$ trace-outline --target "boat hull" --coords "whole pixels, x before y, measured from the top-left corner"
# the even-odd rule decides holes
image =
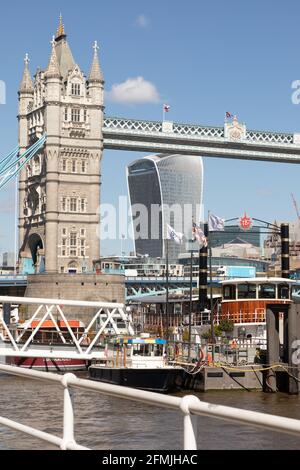
[[[112,384],[130,387],[150,391],[165,393],[175,390],[181,387],[184,373],[183,369],[177,368],[141,368],[116,368],[93,366],[89,366],[89,373],[90,379]]]
[[[85,360],[76,359],[58,358],[54,359],[38,357],[10,357],[6,356],[6,364],[25,368],[38,370],[45,371],[56,371],[54,372],[67,371],[86,370],[88,366]]]

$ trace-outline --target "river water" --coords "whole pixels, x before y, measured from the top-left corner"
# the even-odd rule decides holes
[[[89,393],[76,390],[74,394],[76,431],[75,437],[79,444],[95,449],[104,450],[173,450],[182,448],[182,419],[179,413],[124,400],[107,397],[96,393]],[[4,375],[0,375],[0,415],[54,434],[61,436],[62,428],[63,393],[61,388],[55,384],[47,384]],[[224,421],[205,417],[198,417],[198,449],[300,449],[300,439],[286,435],[246,426],[235,425]],[[253,391],[216,391],[197,394],[200,399],[213,403],[226,405],[300,419],[300,396],[291,396],[283,394],[265,394]],[[0,426],[0,449],[22,450],[27,449],[53,449],[51,445]]]

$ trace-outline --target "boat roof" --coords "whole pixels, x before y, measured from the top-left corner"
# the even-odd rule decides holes
[[[85,326],[84,323],[79,320],[68,320],[68,325],[62,320],[57,320],[57,323],[58,327],[63,328],[67,328],[68,326],[71,328],[82,328]],[[56,328],[56,327],[55,323],[51,320],[44,320],[40,327],[41,329],[50,328]],[[37,319],[32,321],[31,321],[29,325],[26,322],[21,325],[23,327],[29,326],[31,328],[35,328],[40,324],[41,320]]]
[[[138,338],[119,338],[114,341],[118,344],[166,344],[167,342],[166,340],[159,338],[142,338],[136,337]]]
[[[166,295],[162,294],[163,295],[153,295],[149,294],[144,296],[136,297],[129,302],[132,304],[165,304],[166,302]],[[170,297],[168,301],[169,304],[177,303],[175,304],[181,303],[190,302],[190,298],[189,296],[187,297]],[[194,301],[198,300],[198,295],[194,295],[193,294],[192,299]],[[213,294],[213,298],[219,298],[222,296],[219,294]],[[208,293],[208,298],[210,298],[210,293]]]
[[[270,277],[256,277],[254,278],[236,278],[234,279],[221,281],[222,286],[223,285],[234,284],[243,284],[247,283],[254,284],[262,284],[260,283],[269,284],[269,283],[276,284],[295,284],[295,281],[291,279],[286,278]]]

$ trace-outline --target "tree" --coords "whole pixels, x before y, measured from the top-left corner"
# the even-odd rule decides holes
[[[234,328],[234,324],[232,321],[226,320],[221,320],[219,324],[214,326],[214,331],[215,337],[221,337],[223,332],[228,332],[226,333],[232,332]],[[204,333],[200,336],[204,339],[210,339],[212,336],[211,328]]]
[[[231,321],[227,319],[222,319],[219,324],[221,331],[228,332],[232,332],[234,329],[234,322]]]

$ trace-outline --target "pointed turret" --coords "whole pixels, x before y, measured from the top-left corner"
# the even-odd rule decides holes
[[[73,70],[76,65],[70,48],[67,41],[67,36],[65,30],[64,23],[63,25],[62,14],[59,18],[59,23],[56,34],[55,39],[55,46],[57,58],[58,63],[61,76],[63,77],[63,81],[65,82],[68,76],[68,73]]]
[[[104,81],[103,75],[101,69],[99,61],[98,53],[99,47],[97,42],[96,40],[93,47],[94,51],[94,54],[93,61],[89,77],[89,82],[92,83],[103,83]]]
[[[29,62],[30,60],[28,54],[26,54],[24,61],[25,62],[25,66],[23,75],[22,80],[20,86],[19,92],[22,93],[32,93],[32,95],[34,91],[33,84],[30,73],[29,68]]]
[[[48,67],[45,74],[46,78],[60,78],[61,76],[57,57],[55,45],[55,39],[53,35],[53,38],[51,42],[52,46],[52,49]]]
[[[62,16],[62,14],[60,14],[59,20],[59,24],[57,30],[55,40],[58,41],[62,39],[62,38],[66,38],[66,35],[64,26]]]

